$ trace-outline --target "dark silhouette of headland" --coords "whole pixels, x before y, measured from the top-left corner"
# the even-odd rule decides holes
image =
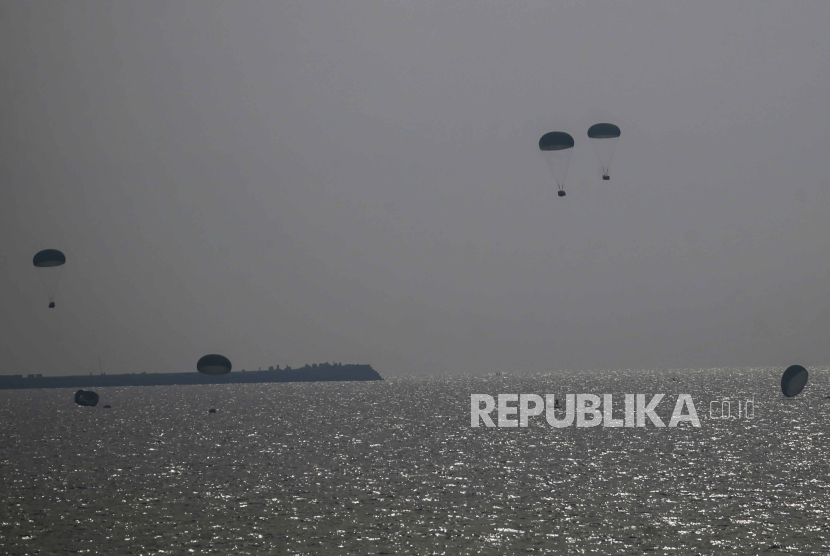
[[[289,382],[356,381],[384,380],[370,365],[340,364],[323,363],[305,366],[296,370],[289,367],[255,371],[236,371],[223,375],[213,376],[197,372],[175,373],[104,374],[67,376],[17,375],[0,375],[0,389],[114,387],[133,386],[186,385]]]

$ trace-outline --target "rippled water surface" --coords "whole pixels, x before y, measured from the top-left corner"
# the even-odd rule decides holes
[[[73,403],[74,389],[0,391],[0,554],[404,554],[672,554],[765,553],[830,554],[830,473],[827,431],[830,385],[825,371],[811,371],[811,382],[800,396],[786,400],[779,392],[780,369],[714,369],[665,371],[594,371],[526,376],[393,379],[380,382],[102,388],[97,408],[82,408]],[[701,428],[551,428],[540,415],[525,429],[470,428],[470,393],[613,393],[667,394],[657,411],[667,421],[679,393],[691,393],[701,420]],[[710,420],[709,401],[755,397],[755,419]],[[218,413],[206,412],[215,402]]]

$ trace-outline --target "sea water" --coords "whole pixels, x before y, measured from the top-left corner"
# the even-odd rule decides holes
[[[787,552],[795,554],[830,554],[830,448],[827,434],[830,386],[824,371],[811,369],[811,381],[800,396],[786,400],[780,393],[780,369],[563,371],[483,377],[393,378],[380,382],[303,383],[101,388],[99,407],[87,408],[73,404],[74,389],[0,390],[0,554],[419,554],[690,554]],[[471,427],[471,394],[578,394],[582,393],[691,395],[700,418],[700,427],[552,428],[542,415],[530,418],[528,427],[503,428]],[[719,410],[727,400],[733,409],[752,399],[755,413],[722,420]]]

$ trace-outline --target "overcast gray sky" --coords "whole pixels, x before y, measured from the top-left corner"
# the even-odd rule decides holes
[[[0,295],[2,372],[87,373],[101,355],[107,372],[190,371],[203,353],[222,352],[240,369],[330,361],[371,363],[382,375],[594,368],[829,364],[830,242],[830,2],[688,2],[296,1],[57,2],[52,0],[0,3]],[[537,146],[540,135],[551,130],[569,131],[577,140],[567,179],[568,197],[561,198]],[[44,248],[58,248],[67,254],[55,310],[51,310],[30,258]],[[608,181],[603,181],[586,130],[599,121],[612,121],[623,129]]]

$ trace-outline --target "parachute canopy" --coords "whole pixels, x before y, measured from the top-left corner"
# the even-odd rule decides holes
[[[46,249],[35,254],[33,258],[33,264],[35,268],[40,269],[36,271],[45,291],[49,301],[49,308],[54,308],[55,304],[55,297],[62,272],[62,268],[66,261],[66,257],[61,251],[53,249]]]
[[[228,358],[217,354],[210,354],[202,357],[197,363],[197,370],[201,373],[209,375],[221,375],[229,373],[232,367],[231,363]]]
[[[618,139],[621,134],[620,128],[614,124],[608,123],[598,123],[590,127],[588,131],[588,136],[591,140],[593,147],[601,166],[604,180],[610,180],[609,171],[610,165]]]
[[[34,266],[39,268],[62,266],[66,261],[66,257],[61,251],[53,249],[47,249],[39,252],[34,256],[33,261]]]
[[[540,138],[539,145],[540,150],[545,151],[554,151],[568,149],[574,147],[574,141],[572,136],[565,132],[555,131],[547,133]]]
[[[603,139],[620,137],[621,133],[620,128],[614,124],[606,123],[599,123],[591,126],[588,131],[588,137],[592,139]]]
[[[540,138],[539,143],[539,148],[542,152],[549,167],[557,183],[559,191],[559,197],[564,196],[564,185],[567,174],[568,166],[574,144],[573,138],[569,133],[558,131],[547,133]]]
[[[82,406],[88,406],[93,407],[97,405],[99,401],[99,395],[93,391],[78,390],[75,394],[75,403]]]
[[[808,380],[808,373],[806,369],[799,365],[792,365],[784,371],[781,381],[781,386],[783,394],[787,397],[793,397],[797,395],[802,391]]]

